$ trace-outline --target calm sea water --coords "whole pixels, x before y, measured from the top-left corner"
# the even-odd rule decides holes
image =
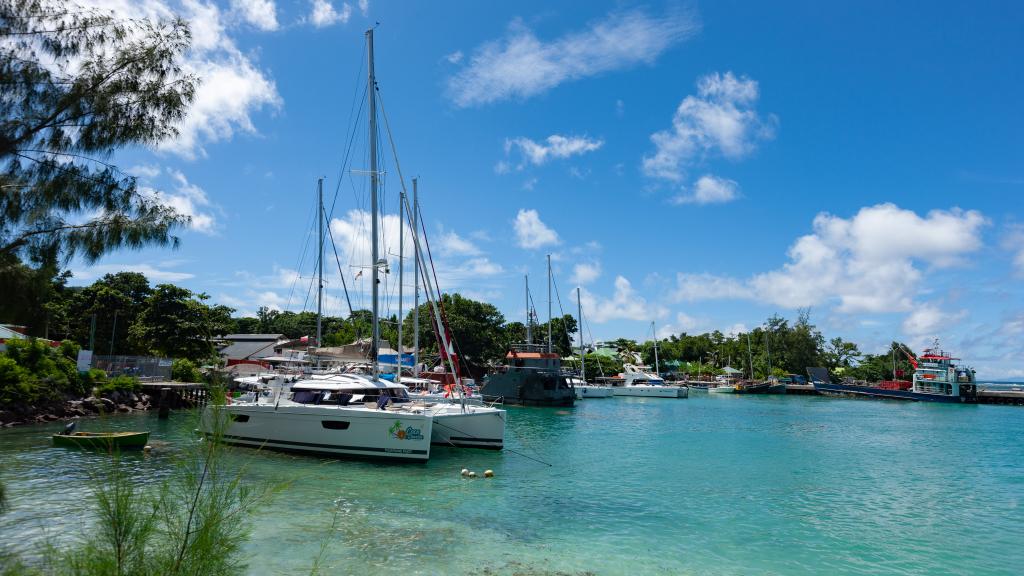
[[[1022,574],[1024,565],[1024,407],[964,406],[808,397],[741,397],[693,393],[690,399],[590,399],[571,409],[509,409],[508,448],[551,464],[546,465],[517,454],[437,448],[427,465],[399,465],[333,460],[241,450],[233,456],[252,479],[292,480],[291,486],[257,514],[247,552],[251,574],[307,574],[323,542],[327,541],[326,573],[401,574]],[[31,556],[45,540],[58,542],[81,535],[87,528],[89,503],[83,483],[103,456],[49,447],[48,435],[61,425],[9,429],[0,433],[0,471],[6,483],[13,509],[0,517],[0,547]],[[151,456],[127,456],[140,480],[152,482],[167,474],[176,451],[192,440],[189,414],[176,413],[165,423],[148,414],[112,418],[104,427],[151,429],[157,450]],[[496,478],[468,480],[458,476],[462,468],[495,470]]]

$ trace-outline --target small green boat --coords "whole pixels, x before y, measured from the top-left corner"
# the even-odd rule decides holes
[[[100,449],[141,449],[148,444],[149,431],[145,432],[75,432],[54,434],[52,438],[54,446]]]

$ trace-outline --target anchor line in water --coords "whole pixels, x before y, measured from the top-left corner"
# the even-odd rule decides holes
[[[553,467],[553,464],[532,456],[523,453],[510,448],[503,448],[503,450],[551,467]],[[438,422],[435,419],[434,425],[442,426],[470,438],[479,440],[480,438],[449,425]],[[448,443],[455,447],[455,444],[448,440]]]

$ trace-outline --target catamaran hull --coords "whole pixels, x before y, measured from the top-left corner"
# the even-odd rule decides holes
[[[921,401],[949,403],[976,403],[976,398],[968,396],[962,397],[958,396],[922,393],[909,390],[885,389],[873,387],[814,382],[814,387],[818,393],[830,395],[852,395],[876,398]]]
[[[432,444],[465,448],[477,448],[499,450],[503,449],[506,411],[489,408],[477,410],[472,406],[467,406],[465,413],[434,414],[431,440]]]
[[[201,431],[208,436],[212,434],[216,418],[226,418],[220,440],[229,444],[285,451],[323,455],[424,462],[429,459],[432,436],[433,420],[430,416],[311,406],[229,405],[225,406],[206,406],[201,421]]]

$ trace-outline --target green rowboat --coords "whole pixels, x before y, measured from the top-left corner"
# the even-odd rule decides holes
[[[72,432],[68,434],[53,434],[53,446],[107,449],[117,448],[122,449],[141,449],[148,444],[149,431],[145,432]]]

